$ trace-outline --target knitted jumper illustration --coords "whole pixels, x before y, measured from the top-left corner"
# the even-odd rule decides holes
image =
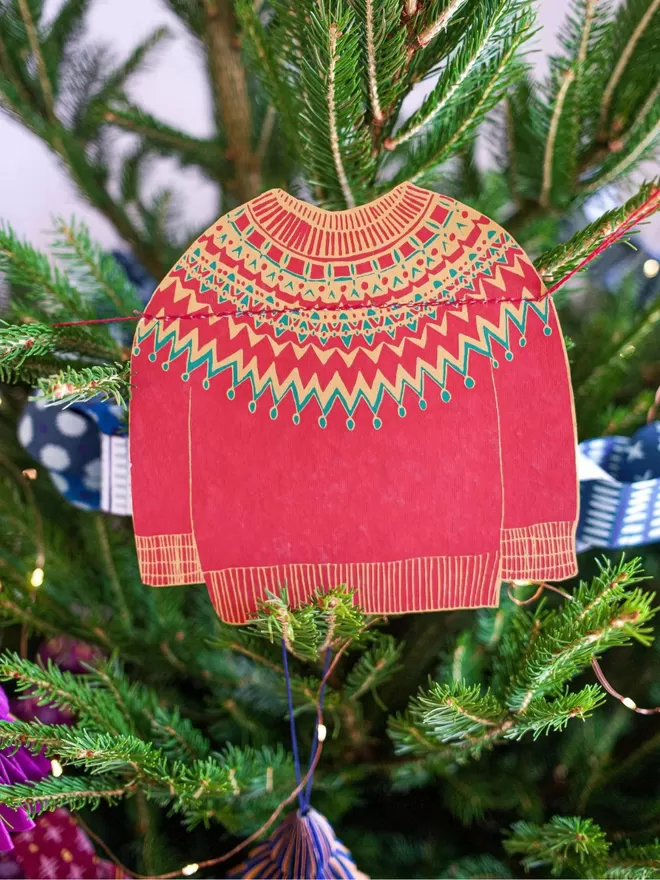
[[[355,601],[369,614],[496,606],[501,579],[560,580],[576,574],[574,540],[577,512],[574,414],[566,354],[554,306],[526,254],[500,226],[456,200],[404,183],[368,205],[331,213],[274,189],[223,216],[192,245],[158,286],[136,331],[133,350],[130,425],[134,522],[142,580],[156,586],[206,582],[217,613],[228,623],[245,623],[261,599],[286,587],[292,604],[307,601],[317,592],[344,583],[355,590]]]

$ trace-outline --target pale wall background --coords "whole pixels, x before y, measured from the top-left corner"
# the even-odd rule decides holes
[[[134,84],[132,97],[141,106],[163,120],[197,135],[208,135],[211,130],[211,104],[201,59],[194,41],[161,0],[94,0],[88,20],[88,38],[112,46],[119,58],[124,57],[136,43],[158,26],[165,25],[173,34],[166,45],[156,52],[149,68]],[[75,216],[88,224],[94,237],[109,248],[120,243],[111,225],[82,200],[60,171],[57,160],[38,139],[7,118],[0,115],[0,218],[11,223],[20,234],[41,247],[48,243],[53,215]],[[215,187],[192,170],[182,171],[164,159],[155,169],[148,184],[156,188],[163,185],[172,186],[182,194],[178,204],[184,225],[199,226],[204,220],[213,221],[217,203]],[[569,0],[539,0],[539,23],[543,28],[535,41],[536,54],[532,55],[539,76],[545,75],[547,54],[555,49],[558,29],[569,6]],[[644,242],[654,250],[660,250],[660,223],[645,231]],[[59,7],[59,0],[50,0],[45,7],[50,14]]]

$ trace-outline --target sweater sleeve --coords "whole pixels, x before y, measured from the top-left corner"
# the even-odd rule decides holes
[[[132,495],[134,526],[141,577],[145,584],[163,586],[203,582],[191,521],[189,431],[190,385],[182,378],[183,358],[169,362],[156,351],[160,327],[156,326],[149,335],[141,338],[139,326],[135,339],[132,360],[132,391],[129,433],[130,439]]]
[[[547,296],[534,302],[522,304],[519,312],[521,327],[509,322],[508,347],[495,346],[493,362],[493,375],[500,419],[501,465],[504,502],[502,530],[502,579],[507,580],[562,580],[576,575],[575,534],[578,511],[578,486],[574,452],[576,443],[575,420],[567,359],[560,327],[551,297]]]

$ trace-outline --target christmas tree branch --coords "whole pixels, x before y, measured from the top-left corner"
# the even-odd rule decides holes
[[[600,123],[601,133],[606,131],[613,96],[623,74],[630,62],[636,47],[656,12],[660,7],[660,0],[651,0],[626,42],[617,61],[603,92],[600,109]]]
[[[71,809],[96,808],[104,801],[111,805],[115,805],[124,797],[134,792],[135,784],[117,785],[112,778],[97,777],[61,777],[57,779],[48,778],[35,783],[23,784],[0,785],[0,802],[11,809],[23,808],[34,814],[55,809],[61,806],[67,806]]]
[[[543,865],[549,865],[554,876],[565,870],[575,871],[578,866],[581,874],[585,861],[589,863],[588,876],[605,876],[605,863],[610,845],[601,829],[590,819],[584,819],[580,817],[562,817],[556,816],[543,826],[535,825],[522,821],[513,825],[511,837],[503,844],[508,853],[523,856],[522,863],[527,870]]]
[[[483,13],[475,19],[463,45],[442,71],[438,84],[424,102],[421,108],[413,114],[394,135],[387,139],[384,145],[387,150],[394,150],[418,134],[444,111],[453,102],[459,103],[470,94],[470,88],[463,90],[463,84],[468,83],[479,67],[486,60],[502,30],[515,19],[521,8],[521,4],[507,0],[498,1],[485,7]]]
[[[165,124],[140,108],[127,105],[117,106],[104,112],[104,121],[141,137],[149,147],[165,155],[171,155],[173,150],[184,164],[200,165],[212,178],[220,181],[225,178],[229,168],[225,155],[226,145],[219,137],[205,139],[195,137]]]
[[[390,719],[389,732],[399,754],[424,754],[428,740],[449,745],[455,752],[478,756],[484,748],[531,733],[535,738],[550,731],[563,729],[570,719],[587,717],[602,701],[605,695],[597,685],[586,687],[576,693],[568,692],[566,684],[588,666],[592,658],[612,646],[628,644],[632,638],[648,645],[649,631],[646,625],[653,615],[652,596],[632,587],[641,579],[639,561],[614,565],[606,563],[597,577],[589,584],[582,583],[571,601],[551,612],[536,611],[534,626],[526,613],[519,608],[514,626],[510,626],[495,648],[493,686],[484,692],[481,686],[455,680],[447,684],[434,683],[410,702],[406,715]]]
[[[48,400],[66,403],[96,399],[99,395],[104,399],[112,399],[118,404],[126,406],[130,395],[130,371],[128,363],[103,366],[84,367],[80,369],[66,367],[56,374],[40,380],[38,384],[39,389]]]
[[[660,207],[660,181],[654,180],[643,185],[636,194],[620,207],[609,211],[577,233],[568,241],[541,255],[535,262],[535,267],[547,285],[551,287],[565,281],[592,259],[594,255],[635,230],[636,225],[648,217]]]
[[[104,361],[116,358],[120,353],[119,348],[109,335],[101,342],[98,334],[90,333],[87,327],[72,327],[60,328],[42,324],[32,323],[11,325],[0,321],[0,369],[9,369],[20,375],[21,368],[33,358],[43,360],[48,355],[76,354]],[[56,370],[63,368],[65,362],[53,357],[50,361]]]
[[[119,734],[128,733],[125,720],[108,694],[97,688],[89,688],[89,680],[83,676],[77,676],[61,670],[51,663],[46,667],[41,667],[12,653],[8,652],[0,655],[0,679],[15,682],[17,689],[21,692],[27,692],[41,702],[51,704],[75,712],[81,726],[104,733],[109,731]]]

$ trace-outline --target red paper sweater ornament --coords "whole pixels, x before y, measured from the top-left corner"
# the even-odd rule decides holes
[[[307,601],[317,590],[348,584],[365,612],[386,614],[497,605],[501,579],[560,580],[576,574],[574,540],[577,512],[574,417],[566,355],[553,303],[526,254],[500,226],[457,201],[405,183],[370,204],[337,213],[319,209],[275,189],[221,217],[188,250],[159,285],[135,333],[130,428],[135,531],[143,582],[157,586],[206,582],[216,609],[225,622],[244,623],[267,592],[287,586],[292,603]]]

